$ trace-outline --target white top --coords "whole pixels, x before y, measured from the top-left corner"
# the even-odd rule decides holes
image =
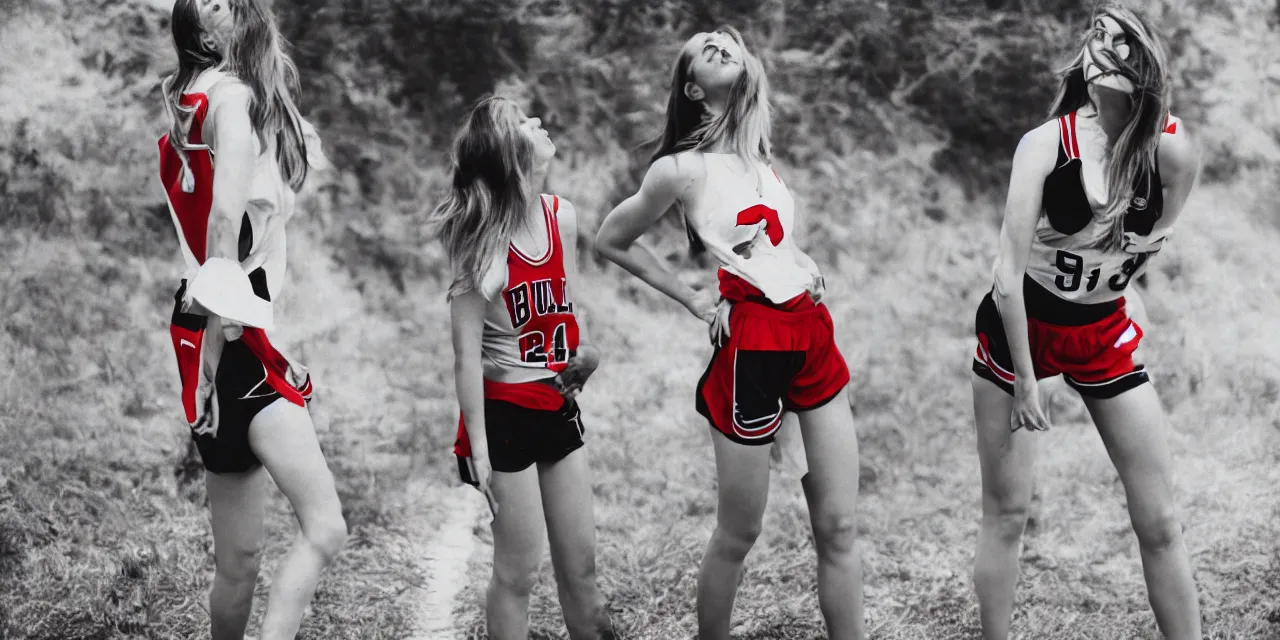
[[[798,263],[794,247],[795,201],[786,186],[772,169],[762,163],[744,160],[733,154],[700,152],[706,167],[704,187],[686,214],[690,226],[725,271],[742,278],[762,292],[771,302],[782,304],[807,291],[815,275]]]

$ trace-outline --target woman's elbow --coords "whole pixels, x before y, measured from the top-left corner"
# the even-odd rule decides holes
[[[626,249],[622,244],[615,234],[611,232],[608,226],[602,226],[596,235],[595,242],[596,251],[603,257],[612,262],[617,262],[617,258],[621,253],[625,253]]]

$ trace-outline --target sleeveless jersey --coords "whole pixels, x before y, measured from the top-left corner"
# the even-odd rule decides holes
[[[547,232],[547,249],[542,256],[528,256],[511,242],[505,257],[484,279],[482,294],[489,302],[485,314],[482,342],[483,375],[486,381],[515,384],[547,379],[563,371],[579,344],[579,329],[568,292],[563,246],[557,220],[559,197],[540,196]]]
[[[1088,195],[1082,175],[1083,165],[1076,133],[1076,112],[1058,118],[1060,142],[1056,167],[1045,179],[1043,189],[1043,214],[1038,222],[1027,266],[1027,277],[1059,298],[1075,303],[1090,304],[1114,301],[1122,296],[1131,280],[1145,273],[1152,253],[1131,254],[1119,248],[1104,249],[1086,248],[1090,241],[1106,232],[1096,213],[1105,206]],[[1147,236],[1163,212],[1162,184],[1157,163],[1152,175],[1138,175],[1133,196],[1124,219],[1124,231]],[[1176,133],[1177,120],[1170,117],[1164,134]]]
[[[173,148],[168,133],[159,140],[160,176],[189,276],[208,259],[207,234],[212,207],[215,151],[211,146],[213,115],[218,107],[218,90],[240,81],[217,70],[208,70],[199,75],[181,97],[181,105],[189,114],[187,148],[183,154]],[[269,301],[278,295],[285,271],[286,249],[283,225],[293,213],[294,193],[282,180],[272,147],[263,153],[254,134],[255,168],[249,201],[243,214],[237,260],[243,262],[253,253],[265,258],[261,266],[248,275],[255,295]],[[194,425],[198,417],[196,393],[205,348],[211,345],[203,342],[205,321],[190,318],[171,324],[170,329],[182,383],[182,399],[188,422]],[[288,380],[289,361],[272,346],[264,330],[246,326],[241,339],[261,362],[265,371],[265,382],[291,402],[303,406],[310,393],[309,376],[303,389],[295,388]]]
[[[795,200],[774,170],[762,164],[743,160],[734,155],[702,152],[706,170],[706,181],[694,207],[686,212],[688,223],[719,263],[722,271],[742,279],[760,291],[772,303],[783,304],[806,292],[816,275],[800,265],[795,257],[792,233],[795,219]]]

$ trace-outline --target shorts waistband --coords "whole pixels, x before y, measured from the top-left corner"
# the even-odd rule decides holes
[[[1033,280],[1029,275],[1024,280],[1024,299],[1027,317],[1044,323],[1065,326],[1083,326],[1098,322],[1120,310],[1125,309],[1125,299],[1121,297],[1115,300],[1098,303],[1079,303],[1063,299]]]

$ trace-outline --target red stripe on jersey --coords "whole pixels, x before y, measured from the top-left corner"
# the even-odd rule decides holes
[[[1071,157],[1076,159],[1080,158],[1080,152],[1078,144],[1076,121],[1077,114],[1073,111],[1069,116],[1069,134],[1071,146]]]
[[[170,142],[170,137],[167,133],[159,140],[160,162],[160,176],[179,223],[179,234],[198,262],[202,264],[207,259],[206,250],[208,218],[213,198],[213,171],[212,162],[209,150],[193,149],[186,151],[187,165],[194,179],[194,190],[189,193],[183,190],[183,166],[182,157]],[[180,103],[183,107],[194,111],[188,139],[189,144],[202,145],[202,127],[209,105],[208,97],[202,93],[190,93],[181,95]]]

